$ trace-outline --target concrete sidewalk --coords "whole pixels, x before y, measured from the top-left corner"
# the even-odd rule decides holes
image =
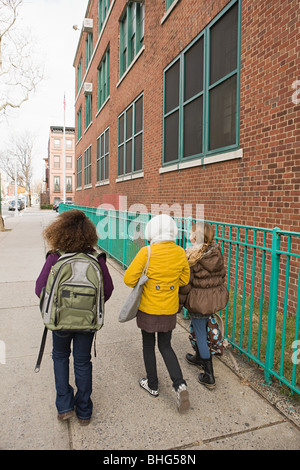
[[[40,373],[36,374],[34,370],[43,330],[43,325],[38,306],[39,301],[34,293],[35,281],[44,263],[45,248],[41,233],[44,227],[57,217],[56,213],[29,207],[20,217],[7,217],[6,223],[7,232],[0,232],[0,345],[5,345],[5,356],[0,354],[0,430],[0,449],[51,450],[157,450],[184,449],[192,453],[199,450],[234,449],[300,449],[300,428],[252,388],[228,367],[223,360],[213,359],[217,385],[215,391],[209,391],[197,382],[198,369],[185,363],[185,354],[191,350],[185,327],[179,323],[173,334],[173,346],[178,356],[190,393],[191,411],[181,416],[176,409],[176,398],[165,366],[158,351],[157,355],[160,384],[160,396],[154,399],[139,387],[138,381],[144,374],[140,331],[134,321],[124,324],[118,323],[118,314],[123,302],[130,290],[123,283],[122,269],[115,263],[108,259],[109,268],[116,289],[106,306],[105,326],[97,335],[97,357],[93,359],[93,393],[94,413],[89,427],[81,427],[75,417],[68,422],[59,422],[56,417],[55,392],[51,354],[52,339],[49,333]],[[71,366],[71,384],[75,384]]]

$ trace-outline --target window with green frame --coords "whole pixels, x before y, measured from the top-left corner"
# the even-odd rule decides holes
[[[82,186],[82,156],[79,156],[76,163],[76,186],[77,188],[81,188]]]
[[[92,182],[92,147],[91,145],[85,150],[84,155],[84,185],[90,185]]]
[[[97,172],[97,182],[103,181],[109,179],[109,127],[97,138],[97,164],[96,168]]]
[[[86,44],[86,68],[87,68],[91,59],[93,52],[93,34],[91,33],[87,33]]]
[[[77,92],[79,92],[80,86],[81,88],[82,80],[82,57],[81,57],[78,65],[77,72]]]
[[[144,3],[129,2],[120,23],[120,76],[123,75],[142,47],[144,43]]]
[[[173,4],[175,0],[166,0],[166,10],[168,10],[172,4]]]
[[[143,162],[143,95],[141,95],[119,116],[118,121],[118,176],[121,176],[142,170]]]
[[[227,151],[237,148],[239,143],[239,110],[240,18],[240,0],[233,0],[227,6],[205,29],[167,68],[164,73],[164,140],[163,163],[167,164]]]
[[[82,108],[81,106],[77,114],[77,142],[82,136]]]
[[[109,95],[109,49],[107,49],[99,65],[98,70],[98,109],[100,109]]]
[[[85,97],[85,128],[87,128],[90,124],[92,121],[92,94],[87,94]]]
[[[99,0],[98,3],[98,16],[99,20],[98,29],[98,34],[99,34],[105,21],[110,5],[110,0]]]

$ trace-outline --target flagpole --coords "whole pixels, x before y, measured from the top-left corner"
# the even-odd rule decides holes
[[[66,106],[65,93],[64,96],[64,117],[63,136],[63,199],[64,205],[66,202],[66,154],[65,135],[65,116]]]

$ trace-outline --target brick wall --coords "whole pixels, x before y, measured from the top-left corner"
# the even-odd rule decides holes
[[[82,155],[89,144],[93,144],[93,188],[77,191],[75,198],[78,204],[96,206],[105,201],[116,201],[116,195],[128,196],[128,206],[137,202],[145,204],[149,210],[152,203],[205,204],[205,219],[266,227],[278,226],[284,229],[299,230],[300,208],[299,106],[292,102],[293,84],[298,77],[299,61],[296,46],[299,41],[299,5],[297,0],[242,0],[240,119],[240,146],[243,150],[243,158],[161,174],[157,171],[162,165],[163,70],[203,29],[229,2],[225,0],[212,1],[186,0],[179,1],[167,19],[161,24],[165,11],[165,0],[153,0],[145,3],[145,49],[124,79],[119,83],[119,20],[126,4],[126,0],[119,0],[115,2],[86,80],[93,83],[93,122],[77,145],[76,156]],[[116,183],[117,171],[118,116],[142,91],[144,95],[143,162],[144,178]],[[109,186],[96,187],[96,139],[105,129],[110,125],[110,163]],[[97,117],[97,68],[109,43],[110,45],[110,98]],[[97,2],[93,1],[88,17],[93,17],[97,31]],[[82,103],[84,121],[84,97],[82,92],[76,102],[76,113]],[[85,64],[85,39],[83,34],[82,51]],[[98,39],[94,33],[94,47]]]

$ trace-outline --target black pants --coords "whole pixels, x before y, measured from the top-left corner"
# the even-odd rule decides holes
[[[162,356],[165,363],[171,379],[173,383],[173,387],[177,390],[180,384],[186,384],[183,378],[181,369],[176,355],[171,346],[171,342],[172,330],[167,332],[157,332],[158,342],[158,348]],[[155,351],[155,333],[149,333],[143,330],[142,329],[143,347],[143,354],[149,387],[154,390],[158,390],[158,382]]]

